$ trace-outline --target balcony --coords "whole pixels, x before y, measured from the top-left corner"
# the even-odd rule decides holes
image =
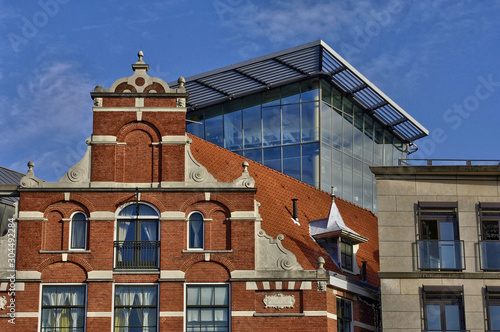
[[[115,269],[158,269],[158,262],[160,241],[114,241],[115,255],[116,260],[115,265]]]
[[[488,240],[479,242],[480,254],[480,265],[482,270],[500,270],[500,241],[494,240]]]
[[[463,241],[443,240],[422,240],[417,241],[418,259],[418,269],[423,270],[436,270],[440,271],[447,270],[462,270],[465,268],[464,253],[464,248]]]

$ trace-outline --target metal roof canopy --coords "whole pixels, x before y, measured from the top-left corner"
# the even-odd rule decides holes
[[[387,129],[403,141],[408,143],[428,135],[429,131],[407,113],[332,49],[321,40],[310,43],[242,62],[204,73],[186,78],[185,86],[189,94],[188,107],[191,110],[212,105],[308,78],[321,76],[327,79]],[[178,86],[178,82],[172,82],[168,85],[174,88]]]

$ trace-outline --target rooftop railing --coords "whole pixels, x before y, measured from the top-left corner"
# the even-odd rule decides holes
[[[398,165],[401,166],[493,166],[500,165],[500,160],[483,160],[461,159],[398,159]]]

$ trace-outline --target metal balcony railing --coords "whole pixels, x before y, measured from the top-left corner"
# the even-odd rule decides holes
[[[465,268],[464,253],[464,248],[463,241],[458,240],[454,241],[450,240],[417,240],[418,258],[418,268],[422,270],[462,270]]]
[[[398,166],[491,166],[500,165],[500,160],[480,160],[458,159],[398,159]]]
[[[480,255],[480,264],[482,270],[500,270],[500,241],[496,240],[487,240],[483,241],[479,241]]]
[[[115,241],[114,244],[116,261],[114,266],[118,269],[158,269],[158,259],[159,255],[160,241]]]

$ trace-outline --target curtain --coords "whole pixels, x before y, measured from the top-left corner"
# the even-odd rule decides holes
[[[129,324],[130,309],[123,306],[129,306],[130,304],[129,287],[116,287],[115,292],[115,332],[119,332],[126,331]]]
[[[195,248],[202,248],[203,246],[203,238],[202,234],[203,226],[203,221],[199,220],[190,220],[189,224],[190,226],[190,247]]]
[[[71,243],[72,248],[85,248],[85,241],[86,225],[86,221],[84,220],[75,220],[75,218],[72,222],[72,245]]]

